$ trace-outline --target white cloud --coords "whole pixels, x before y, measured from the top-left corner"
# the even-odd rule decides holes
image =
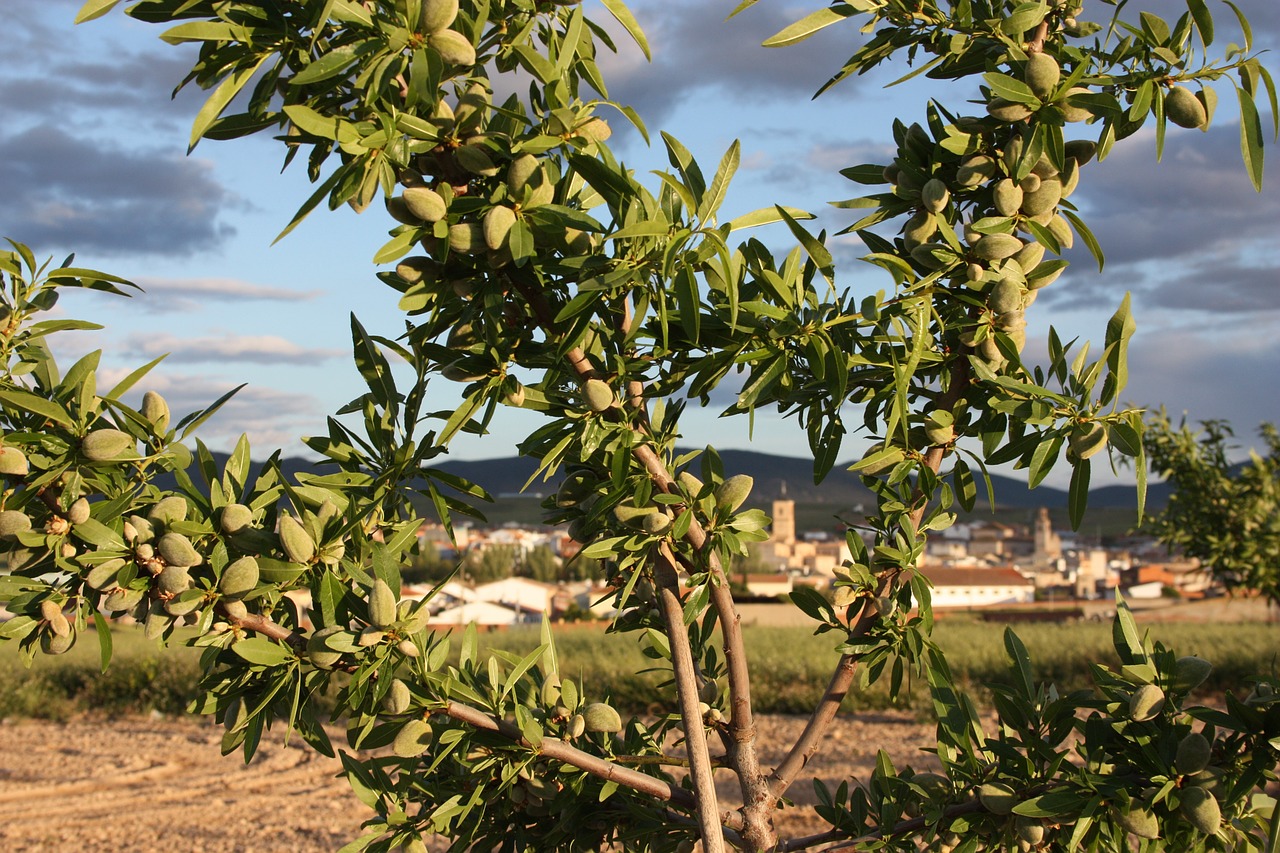
[[[234,361],[267,364],[290,363],[307,364],[345,354],[344,350],[303,347],[282,337],[271,335],[246,335],[226,334],[214,336],[185,338],[165,333],[133,333],[124,342],[124,352],[129,355],[150,358],[167,354],[169,363],[214,362]]]

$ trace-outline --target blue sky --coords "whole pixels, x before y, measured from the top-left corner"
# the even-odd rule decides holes
[[[193,54],[158,41],[158,28],[133,22],[120,13],[72,28],[80,0],[49,0],[6,7],[6,51],[0,59],[0,188],[0,234],[28,243],[42,258],[77,251],[77,262],[135,279],[147,293],[126,301],[88,293],[65,298],[58,311],[106,324],[105,331],[69,336],[60,350],[68,358],[100,347],[108,374],[121,375],[156,355],[169,354],[147,384],[167,396],[177,414],[196,409],[242,381],[249,385],[201,433],[211,446],[225,448],[247,430],[259,456],[278,446],[300,453],[297,436],[323,431],[324,417],[362,391],[350,358],[349,313],[354,311],[370,331],[392,337],[403,329],[394,293],[376,280],[370,259],[391,225],[382,213],[318,212],[280,244],[270,245],[310,189],[297,165],[281,175],[278,144],[266,139],[203,143],[187,157],[188,128],[203,95],[194,89],[169,99]],[[1088,166],[1077,196],[1109,259],[1103,275],[1084,254],[1029,312],[1029,355],[1042,352],[1049,322],[1065,337],[1101,339],[1105,322],[1126,291],[1132,291],[1137,322],[1127,400],[1200,419],[1228,418],[1246,441],[1259,421],[1280,419],[1280,187],[1274,149],[1264,192],[1251,190],[1240,162],[1233,93],[1225,91],[1217,125],[1207,133],[1171,128],[1160,166],[1149,133],[1125,141],[1105,163]],[[886,162],[892,119],[921,120],[927,96],[958,110],[977,91],[916,81],[886,90],[884,84],[909,70],[896,66],[846,83],[813,102],[809,97],[851,52],[852,26],[836,27],[798,47],[768,51],[760,41],[819,5],[765,0],[732,21],[723,20],[736,2],[637,0],[632,4],[654,47],[652,65],[630,48],[604,63],[614,98],[634,104],[651,128],[678,136],[710,172],[733,139],[742,139],[742,166],[724,211],[725,217],[777,202],[811,210],[833,232],[852,220],[826,202],[861,194],[836,171],[861,162]],[[686,441],[803,456],[807,443],[794,424],[761,414],[750,446],[745,419],[724,421],[712,410],[685,417]],[[504,456],[537,421],[507,416],[488,439],[460,442],[453,453],[464,458]],[[834,241],[839,284],[873,292],[889,284],[858,259],[860,244],[848,236]],[[1280,5],[1273,0],[1241,0],[1260,49],[1280,44]],[[615,122],[614,150],[640,172],[665,166],[665,157]],[[1172,18],[1184,7],[1174,0],[1132,1]],[[1230,11],[1214,2],[1222,43],[1232,40]],[[455,399],[444,380],[436,380],[440,409]],[[855,434],[842,455],[855,456],[866,442]]]

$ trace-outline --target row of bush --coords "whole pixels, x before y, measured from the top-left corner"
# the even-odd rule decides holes
[[[0,646],[0,716],[63,719],[78,714],[181,713],[196,693],[197,657],[194,650],[162,651],[143,639],[136,628],[113,630],[114,657],[107,673],[100,672],[97,645],[91,632],[63,658],[40,657],[30,670],[23,668],[11,645]],[[815,636],[805,628],[752,627],[746,633],[758,710],[768,713],[807,713],[818,699],[834,659],[832,649],[837,641],[831,634]],[[1151,627],[1153,637],[1187,654],[1196,654],[1214,663],[1214,672],[1202,688],[1207,702],[1226,690],[1247,693],[1249,675],[1280,670],[1280,625],[1163,623]],[[639,713],[664,709],[671,696],[656,674],[646,673],[646,658],[638,646],[602,641],[600,627],[580,626],[557,631],[557,643],[565,674],[606,691],[618,707]],[[1110,627],[1104,623],[1024,625],[1016,630],[1030,651],[1038,679],[1054,683],[1063,691],[1090,687],[1091,664],[1111,662]],[[934,635],[947,653],[960,687],[973,690],[980,702],[986,699],[981,685],[1005,678],[1005,662],[999,627],[954,618],[939,624]],[[539,636],[535,629],[518,629],[480,638],[515,652],[535,648]],[[846,700],[845,709],[883,709],[891,706],[885,687],[854,690]],[[927,690],[922,683],[911,692],[910,708],[922,711],[928,708]]]

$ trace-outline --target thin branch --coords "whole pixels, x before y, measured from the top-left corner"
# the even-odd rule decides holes
[[[228,622],[244,629],[253,631],[262,635],[285,643],[298,652],[305,652],[307,645],[306,639],[294,630],[275,622],[265,615],[250,613],[243,616],[234,616],[227,613],[219,603],[218,611]]]
[[[556,738],[545,738],[536,746],[526,740],[519,728],[513,723],[493,718],[483,711],[457,702],[447,701],[441,712],[453,719],[463,722],[477,729],[494,733],[527,747],[541,755],[568,764],[605,780],[692,811],[697,808],[697,802],[690,792],[669,782],[622,766],[578,749]]]
[[[767,849],[777,843],[771,825],[771,814],[775,805],[769,798],[769,787],[760,768],[755,744],[756,732],[752,709],[749,672],[740,627],[740,618],[731,594],[727,577],[717,555],[707,548],[709,536],[695,516],[684,538],[696,551],[704,552],[711,578],[711,601],[721,623],[728,674],[731,707],[729,760],[739,778],[744,803],[743,812],[748,828],[744,833],[747,842],[757,849]],[[632,448],[632,455],[646,470],[655,486],[666,494],[676,491],[671,473],[651,445],[642,443]],[[513,283],[527,299],[536,317],[549,333],[555,332],[554,315],[542,289],[512,278]],[[594,376],[594,369],[579,347],[566,354],[570,364],[581,378]],[[634,390],[629,388],[628,395],[634,396]]]
[[[527,741],[518,727],[512,723],[495,719],[482,711],[460,703],[448,701],[442,710],[444,714],[479,729],[499,734],[517,743],[527,746],[540,754],[573,766],[604,779],[692,811],[697,805],[692,794],[686,790],[663,780],[622,766],[582,751],[556,738],[545,738],[537,748]],[[249,614],[239,618],[224,615],[228,620],[240,627],[286,643],[297,650],[304,650],[307,642],[300,634],[260,614]]]
[[[785,758],[770,775],[770,792],[776,798],[782,796],[808,761],[820,748],[856,673],[858,657],[849,653],[841,656],[824,693],[801,734]]]
[[[672,657],[673,673],[690,762],[690,775],[698,805],[696,815],[705,853],[724,853],[725,847],[718,815],[719,809],[711,760],[701,713],[693,658],[679,593],[679,579],[676,564],[664,542],[659,549],[654,571],[657,580],[659,604],[666,626]]]

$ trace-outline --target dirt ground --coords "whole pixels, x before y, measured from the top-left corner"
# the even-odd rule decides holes
[[[267,736],[253,762],[247,768],[239,754],[220,756],[221,727],[202,720],[140,717],[115,720],[84,719],[62,724],[39,721],[0,721],[0,848],[9,851],[111,851],[115,853],[236,853],[316,853],[334,851],[359,835],[361,822],[372,815],[352,794],[337,761],[324,758],[296,740],[284,747],[280,733]],[[933,728],[905,715],[874,714],[840,720],[789,795],[799,804],[813,803],[810,779],[816,775],[829,782],[870,771],[878,748],[887,749],[898,766],[930,764],[919,748],[932,740]],[[790,743],[804,726],[801,718],[771,716],[760,718],[761,743]],[[785,813],[780,827],[785,834],[800,834],[825,828],[804,805]],[[776,763],[782,755],[765,753],[765,764]],[[731,798],[731,784],[725,784],[721,795]]]

